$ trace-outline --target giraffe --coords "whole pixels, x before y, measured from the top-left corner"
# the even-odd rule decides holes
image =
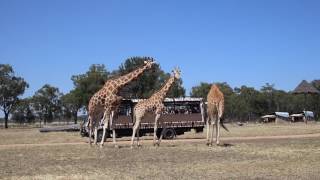
[[[219,123],[226,131],[230,131],[224,126],[222,117],[224,112],[224,96],[222,92],[221,92],[216,84],[213,84],[207,96],[207,102],[208,100],[207,109],[207,120],[206,124],[207,134],[207,144],[208,146],[212,146],[213,141],[214,125],[216,125],[216,144],[219,145],[220,132],[220,128]],[[209,141],[210,128],[210,124],[211,126],[211,136]]]
[[[139,139],[139,128],[141,121],[146,113],[149,112],[154,112],[156,116],[155,118],[154,131],[153,144],[155,147],[156,143],[156,136],[158,121],[164,109],[164,106],[163,101],[167,93],[170,89],[175,80],[180,79],[180,75],[181,71],[177,68],[173,69],[173,73],[162,88],[157,92],[152,95],[149,99],[143,100],[137,103],[137,104],[134,108],[134,112],[133,117],[135,121],[135,123],[133,127],[133,132],[131,142],[131,148],[133,148],[134,140],[136,133],[137,135],[137,145],[140,146]],[[160,138],[157,143],[158,147],[160,144],[161,138]]]
[[[104,122],[103,131],[103,137],[101,143],[100,142],[101,147],[103,146],[106,132],[110,121],[110,127],[113,132],[113,144],[117,147],[116,143],[115,134],[115,130],[112,125],[113,122],[114,112],[116,112],[119,106],[121,101],[123,98],[120,96],[118,96],[119,91],[127,84],[132,81],[138,78],[145,70],[150,69],[155,62],[152,58],[148,60],[144,61],[144,65],[131,72],[117,78],[107,80],[102,88],[92,96],[89,102],[88,110],[89,132],[89,143],[91,146],[91,140],[93,128],[95,134],[94,143],[97,144],[97,132],[100,120],[103,115],[102,121]]]

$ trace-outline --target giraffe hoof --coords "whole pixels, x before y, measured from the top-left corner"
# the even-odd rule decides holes
[[[113,146],[118,149],[120,147],[117,145]]]
[[[208,142],[205,144],[208,146],[210,146],[210,143]]]

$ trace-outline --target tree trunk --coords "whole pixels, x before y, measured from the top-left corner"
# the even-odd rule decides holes
[[[77,112],[76,112],[74,113],[73,114],[74,124],[77,124]]]
[[[7,130],[8,126],[8,113],[4,113],[5,115],[5,127]]]

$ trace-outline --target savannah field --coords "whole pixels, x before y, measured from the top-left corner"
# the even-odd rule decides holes
[[[83,138],[76,132],[64,132],[40,133],[38,129],[24,128],[0,129],[0,179],[320,179],[320,123],[305,124],[304,123],[280,125],[270,124],[248,124],[241,126],[226,124],[230,131],[229,133],[222,130],[222,146],[207,147],[205,144],[204,133],[195,134],[191,132],[178,136],[176,140],[163,140],[160,147],[152,147],[151,137],[142,137],[142,147],[130,149],[128,137],[118,139],[120,148],[115,150],[109,140],[103,148],[94,146],[89,147],[87,138]]]

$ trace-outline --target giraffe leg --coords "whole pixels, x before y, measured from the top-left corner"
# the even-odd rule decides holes
[[[157,129],[158,121],[161,115],[162,114],[156,114],[154,128],[154,132],[153,145],[156,146],[154,145],[158,145],[160,144],[156,144],[156,135]]]
[[[99,127],[95,126],[94,131],[94,144],[97,145],[97,140],[98,132],[98,128]]]
[[[92,121],[89,115],[89,143],[91,147],[92,143],[92,138],[91,140],[92,136],[92,129],[93,131],[92,126]]]
[[[140,129],[140,125],[138,125],[137,134],[136,132],[137,136],[137,146],[140,147],[140,139],[139,141],[140,132],[139,134]]]
[[[161,141],[163,138],[163,134],[161,132],[160,138],[158,140],[158,147],[160,145]]]
[[[211,114],[210,117],[211,121],[210,122],[209,128],[211,129],[210,136],[209,146],[212,146],[213,142],[214,128],[215,122],[213,116],[213,114]]]
[[[207,140],[206,138],[207,142],[206,144],[209,146],[210,142],[209,137],[210,130],[210,126],[209,122],[210,120],[208,116],[206,124],[207,136]]]
[[[220,118],[221,117],[217,116],[216,123],[216,144],[219,145],[220,143],[219,139],[220,137]]]
[[[100,143],[100,147],[103,147],[104,145],[104,144],[106,137],[107,125],[104,124],[103,129],[103,133],[102,138]],[[108,123],[108,122],[107,121],[107,123]]]
[[[116,143],[116,134],[115,129],[112,129],[113,137],[113,143],[115,148],[119,148],[119,147]]]
[[[131,141],[131,148],[133,148],[134,143],[134,139],[139,125],[140,123],[140,118],[136,118],[136,119],[135,123],[133,127],[133,131]]]
[[[209,146],[212,146],[213,142],[214,130],[215,123],[213,122],[211,122],[211,133]]]
[[[103,122],[105,127],[108,128],[110,116],[110,112],[107,110],[105,110],[102,120],[102,122]]]
[[[103,132],[102,139],[100,143],[100,147],[102,147],[104,144],[104,142],[106,138],[105,135],[106,137],[106,130],[107,132],[110,116],[109,114],[106,110],[103,117],[104,126],[103,127]]]
[[[113,125],[114,121],[113,123],[114,119],[113,120],[114,116],[114,111],[112,111],[111,113],[110,124],[111,129],[112,127],[113,139],[113,143],[115,148],[118,148],[118,145],[116,143],[116,134],[115,129]]]
[[[223,104],[219,103],[217,107],[218,111],[217,119],[216,120],[217,124],[216,122],[216,144],[219,145],[220,143],[220,121],[223,114],[223,109],[224,111],[223,106],[224,108]]]
[[[135,125],[133,128],[133,131],[131,141],[131,148],[133,148],[135,136],[137,128]]]

